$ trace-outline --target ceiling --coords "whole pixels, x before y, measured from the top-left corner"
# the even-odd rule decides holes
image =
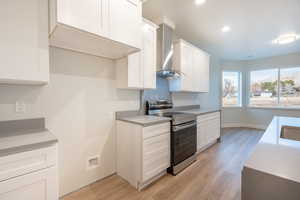
[[[300,52],[300,39],[293,44],[279,45],[272,44],[272,40],[276,39],[280,34],[295,33],[300,34],[300,0],[207,0],[205,4],[198,6],[194,5],[194,0],[149,0],[144,3],[143,10],[144,17],[155,22],[162,17],[166,17],[175,23],[175,33],[182,38],[196,45],[214,55],[227,60],[248,60],[260,58],[287,54],[296,52]],[[221,30],[224,25],[231,26],[231,32],[223,33]]]

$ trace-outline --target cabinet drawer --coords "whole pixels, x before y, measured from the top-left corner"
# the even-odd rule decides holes
[[[167,147],[171,146],[170,145],[170,134],[168,133],[164,133],[164,134],[157,136],[146,139],[143,142],[143,152],[146,153],[151,152],[160,148]]]
[[[210,120],[218,118],[219,120],[220,118],[220,112],[213,112],[215,113],[211,113],[203,115],[198,116],[197,119],[198,122],[206,120]]]
[[[29,173],[35,171],[56,165],[57,152],[56,145],[49,147],[20,153],[9,155],[4,157],[0,157],[0,181],[6,180],[11,178]]]
[[[165,123],[152,126],[147,127],[143,129],[143,139],[145,139],[156,136],[161,135],[166,133],[170,133],[170,123],[168,122],[169,123]]]

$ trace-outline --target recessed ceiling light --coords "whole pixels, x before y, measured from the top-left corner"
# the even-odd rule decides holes
[[[195,0],[195,4],[197,5],[201,5],[205,3],[207,1],[205,0]]]
[[[228,26],[224,26],[222,29],[222,32],[226,33],[224,32],[228,32],[232,29]]]
[[[283,34],[285,35],[280,35],[280,36],[271,42],[274,44],[278,44],[282,45],[292,43],[299,39],[300,39],[300,36],[296,34]]]

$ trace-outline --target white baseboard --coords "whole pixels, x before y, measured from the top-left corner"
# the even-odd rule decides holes
[[[267,126],[265,125],[258,124],[254,124],[238,123],[223,123],[222,126],[222,128],[238,128],[236,127],[243,128],[252,128],[266,130],[267,128]]]

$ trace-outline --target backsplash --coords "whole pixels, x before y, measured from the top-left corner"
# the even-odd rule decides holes
[[[161,78],[157,76],[157,79],[156,83],[157,89],[153,90],[144,90],[143,98],[144,102],[149,101],[154,101],[162,99],[166,100],[172,100],[171,98],[171,94],[169,91],[169,85],[168,80]]]

